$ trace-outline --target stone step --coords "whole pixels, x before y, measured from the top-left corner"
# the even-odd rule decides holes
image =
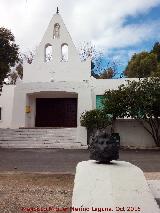
[[[12,143],[17,142],[22,142],[20,141],[25,142],[31,143],[34,142],[38,143],[40,141],[45,142],[58,143],[62,143],[60,142],[64,143],[77,142],[76,140],[72,139],[67,139],[63,140],[53,139],[52,140],[46,139],[42,140],[44,139],[36,140],[38,139],[26,140],[28,139],[19,140],[21,139],[17,140],[19,139],[15,140],[17,139],[13,140],[0,140],[0,144],[3,144],[7,142],[14,142]]]
[[[44,139],[37,140],[37,139],[26,140],[28,139],[20,140],[16,139],[18,140],[0,140],[0,144],[11,143],[21,143],[19,142],[28,143],[35,143],[33,142],[38,143],[44,142],[42,143],[46,142],[53,143],[72,143],[70,142],[75,143],[77,143],[75,140],[71,139],[60,140],[56,139],[53,138],[52,140],[46,139],[42,140]]]
[[[50,135],[59,134],[65,135],[68,134],[76,134],[76,132],[74,131],[62,131],[64,132],[59,131],[47,132],[41,132],[37,131],[36,133],[36,131],[32,132],[25,132],[11,131],[13,132],[7,131],[9,132],[5,131],[7,132],[0,132],[0,135],[15,134],[42,134],[40,135],[45,134],[52,134]]]
[[[29,136],[20,136],[16,135],[18,136],[12,136],[0,137],[0,141],[3,141],[12,140],[10,141],[15,140],[42,140],[40,139],[47,140],[54,140],[52,139],[61,140],[67,140],[65,139],[72,140],[76,140],[76,136],[65,136],[67,137],[63,136],[46,136],[48,135],[44,136],[33,136],[35,137]]]
[[[69,149],[76,148],[74,149],[82,148],[81,143],[75,140],[77,140],[77,128],[63,128],[47,129],[43,128],[41,129],[38,128],[34,129],[0,129],[0,148],[62,148]]]
[[[15,136],[19,135],[26,136],[40,136],[44,135],[51,136],[57,136],[61,137],[70,136],[76,136],[77,132],[77,130],[73,129],[74,130],[70,129],[66,129],[65,131],[59,131],[59,129],[52,131],[40,131],[36,130],[32,131],[10,130],[10,129],[8,130],[0,131],[0,137]]]
[[[60,134],[56,134],[52,135],[48,134],[29,134],[25,135],[21,134],[23,135],[19,134],[7,134],[9,135],[5,134],[7,135],[0,135],[0,139],[9,138],[16,138],[16,137],[20,138],[18,137],[23,138],[27,138],[25,137],[29,138],[27,137],[32,138],[44,138],[42,137],[46,138],[44,137],[51,138],[55,137],[59,138],[63,138],[61,139],[66,138],[76,138],[76,133],[75,135],[69,134],[64,135]]]
[[[55,129],[57,128],[53,129],[38,129],[34,128],[36,129],[0,129],[0,132],[52,132],[57,131],[55,132],[59,131],[58,132],[72,131],[72,132],[77,130],[77,128],[59,128]]]
[[[71,144],[69,143],[81,144],[80,142],[76,142],[71,140],[61,141],[55,140],[51,141],[37,140],[39,141],[35,140],[31,141],[32,140],[28,141],[30,140],[27,140],[23,141],[0,141],[0,145],[9,144],[61,144],[59,143],[68,144],[68,143]]]
[[[37,132],[39,131],[35,132],[16,132],[18,131],[9,132],[5,131],[7,132],[0,132],[0,135],[11,135],[15,134],[16,136],[16,134],[23,135],[37,135],[35,134],[41,135],[45,134],[50,135],[58,134],[65,135],[69,135],[67,134],[74,135],[77,133],[74,131],[67,131],[61,132],[57,131],[51,132]]]
[[[69,144],[63,143],[59,143],[55,144],[57,143],[51,144],[22,144],[24,143],[20,144],[6,144],[8,143],[1,145],[0,143],[0,148],[18,148],[16,149],[23,148],[44,148],[42,149],[49,148],[65,149],[87,149],[87,146],[81,146],[81,144],[79,143],[67,143]]]

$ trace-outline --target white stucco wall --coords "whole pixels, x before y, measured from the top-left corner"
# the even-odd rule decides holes
[[[120,119],[116,121],[115,130],[117,132],[120,134],[121,144],[121,146],[127,147],[126,146],[143,148],[147,148],[156,147],[155,143],[154,143],[153,139],[149,133],[136,121],[132,119]]]
[[[2,92],[0,98],[0,106],[2,110],[1,111],[2,120],[1,118],[0,122],[0,128],[10,128],[11,126],[11,122],[13,110],[13,104],[14,94],[14,90],[15,86],[13,85],[4,85],[2,89]]]
[[[129,80],[131,81],[136,80],[136,81],[139,79],[133,78],[122,78],[118,79],[93,79],[93,84],[92,82],[94,94],[97,95],[103,95],[105,91],[111,89],[109,90],[118,89],[119,86],[123,84],[127,84],[128,79]]]

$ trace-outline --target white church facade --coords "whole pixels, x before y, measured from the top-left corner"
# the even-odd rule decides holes
[[[104,94],[105,90],[110,89],[116,89],[120,85],[126,82],[126,79],[94,79],[91,75],[91,61],[89,57],[86,61],[81,61],[78,53],[75,47],[63,21],[60,15],[57,12],[53,17],[36,51],[35,58],[31,64],[24,64],[23,79],[22,81],[18,81],[16,85],[3,85],[2,92],[0,98],[0,129],[37,128],[73,128],[76,132],[76,141],[83,145],[87,145],[87,132],[85,128],[80,125],[80,117],[83,112],[97,107],[99,97]],[[153,147],[154,145],[152,138],[147,134],[143,128],[138,125],[134,120],[117,120],[116,129],[120,133],[121,141],[121,145],[128,146],[149,147]]]

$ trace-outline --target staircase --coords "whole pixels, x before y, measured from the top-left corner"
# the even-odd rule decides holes
[[[77,128],[54,128],[49,129],[45,128],[22,128],[20,129],[0,129],[0,148],[53,148],[74,149],[84,149],[88,147],[86,146],[82,146],[81,142],[77,142]]]

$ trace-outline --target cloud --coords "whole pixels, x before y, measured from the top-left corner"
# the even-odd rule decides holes
[[[106,49],[127,47],[141,42],[154,36],[157,29],[159,29],[159,22],[136,24],[131,24],[125,25],[125,22],[129,16],[135,17],[148,12],[152,8],[160,4],[160,0],[99,0],[101,1],[93,0],[54,0],[17,0],[13,1],[9,0],[1,0],[0,11],[0,25],[11,29],[15,36],[18,43],[23,51],[25,50],[34,48],[40,42],[52,16],[55,13],[57,5],[59,4],[60,12],[69,31],[75,43],[77,44],[81,41],[92,41],[97,45]]]
[[[145,24],[134,24],[126,26],[122,26],[124,25],[114,28],[115,27],[106,30],[106,31],[103,32],[103,36],[94,41],[95,44],[97,44],[97,46],[103,47],[107,49],[114,48],[118,48],[133,47],[133,46],[145,41],[146,41],[151,38],[155,37],[160,33],[160,24],[159,22],[149,22]]]
[[[142,1],[133,0],[135,1],[125,0],[108,0],[106,4],[106,0],[101,0],[101,2],[93,0],[89,0],[85,3],[86,2],[82,1],[77,4],[72,15],[74,21],[72,25],[73,26],[72,30],[75,40],[91,40],[100,47],[109,48],[126,46],[140,42],[144,39],[146,39],[155,32],[156,27],[153,23],[135,24],[125,26],[125,21],[130,15],[135,17],[143,13],[147,13],[152,7],[154,7],[160,3],[160,1],[155,0],[151,1],[141,0]],[[81,28],[81,32],[79,32],[79,36],[76,32],[80,31]]]

